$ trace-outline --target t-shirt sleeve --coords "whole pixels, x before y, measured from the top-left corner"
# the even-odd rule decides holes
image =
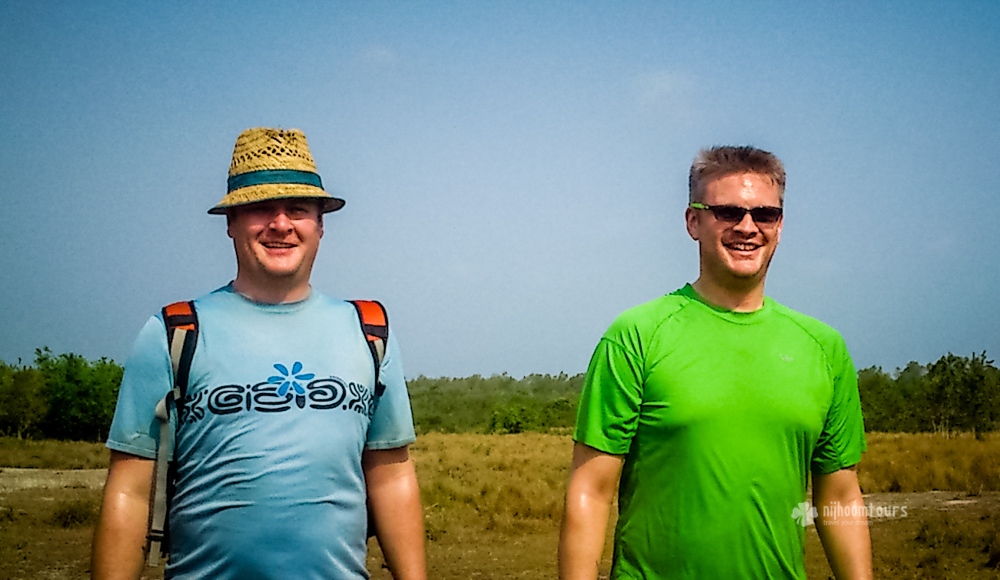
[[[415,434],[409,398],[398,347],[395,337],[390,328],[386,353],[380,368],[380,379],[385,386],[385,391],[377,403],[368,432],[368,436],[365,447],[369,449],[392,449],[407,445],[415,441]]]
[[[153,315],[142,328],[134,344],[133,350],[125,365],[116,408],[106,445],[110,449],[151,459],[155,458],[159,432],[159,423],[155,416],[155,407],[171,388],[172,372],[166,341],[165,326],[159,317]]]
[[[636,329],[622,328],[621,321],[616,321],[598,344],[590,362],[579,402],[574,440],[606,453],[617,454],[627,454],[637,428],[642,397],[644,377],[643,362],[635,347]]]
[[[811,464],[811,470],[817,473],[826,474],[857,464],[866,448],[863,420],[856,372],[843,339],[838,334],[831,355],[831,373],[834,382],[832,399],[823,428],[814,451]]]

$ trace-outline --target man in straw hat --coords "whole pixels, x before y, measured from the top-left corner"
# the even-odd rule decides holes
[[[700,152],[690,170],[686,231],[699,245],[700,274],[695,283],[621,314],[603,336],[593,354],[580,399],[572,465],[559,551],[561,579],[596,579],[613,495],[617,487],[619,514],[615,535],[611,579],[733,578],[804,578],[804,535],[814,516],[829,562],[837,578],[872,578],[871,548],[863,501],[854,469],[866,447],[855,371],[841,335],[825,324],[784,307],[764,295],[765,276],[782,231],[785,173],[782,163],[769,152],[750,147],[717,147]],[[815,511],[805,500],[811,472]]]
[[[375,365],[353,304],[326,297],[310,289],[310,275],[323,233],[323,214],[340,209],[345,203],[324,191],[302,132],[259,128],[245,131],[237,140],[230,169],[228,194],[208,212],[226,216],[237,259],[237,276],[231,283],[195,301],[197,337],[175,443],[176,475],[169,516],[170,554],[165,576],[176,578],[366,578],[366,501],[388,565],[396,578],[425,578],[423,528],[418,486],[407,446],[416,439],[398,349],[390,330],[378,374],[381,396],[376,389]],[[142,328],[126,367],[108,443],[112,455],[103,508],[94,543],[92,567],[94,578],[138,578],[142,572],[151,481],[159,433],[153,411],[174,384],[164,320],[156,315]]]

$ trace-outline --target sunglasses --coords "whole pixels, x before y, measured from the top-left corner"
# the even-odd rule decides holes
[[[691,208],[711,211],[716,219],[722,221],[735,224],[742,222],[745,215],[749,213],[753,221],[758,224],[775,224],[782,216],[784,210],[780,207],[764,206],[752,208],[747,208],[731,205],[708,205],[696,202],[689,203]]]

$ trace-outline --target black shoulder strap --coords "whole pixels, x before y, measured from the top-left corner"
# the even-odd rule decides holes
[[[380,367],[385,355],[388,339],[388,318],[387,313],[383,305],[377,301],[371,300],[352,300],[351,302],[357,311],[362,331],[365,337],[373,359],[375,374],[375,396],[380,397],[386,388],[380,379]]]

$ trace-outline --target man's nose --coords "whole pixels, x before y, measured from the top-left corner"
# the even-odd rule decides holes
[[[750,212],[746,212],[740,221],[734,227],[735,230],[742,232],[753,233],[759,229],[756,223],[754,222]]]
[[[289,231],[291,228],[291,221],[285,209],[283,208],[277,208],[273,214],[269,226],[273,229],[279,231]]]

